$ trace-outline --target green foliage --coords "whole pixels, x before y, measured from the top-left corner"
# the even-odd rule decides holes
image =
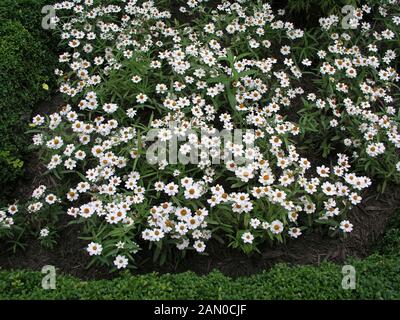
[[[381,248],[381,252],[384,254],[391,255],[399,255],[400,241],[400,229],[391,229],[386,233],[382,242]]]
[[[341,266],[329,263],[323,263],[320,267],[308,266],[291,267],[283,264],[277,265],[270,270],[257,275],[232,279],[217,271],[211,273],[205,276],[199,276],[190,272],[173,275],[169,274],[161,275],[156,274],[134,275],[127,272],[112,280],[83,281],[67,276],[58,276],[56,290],[43,290],[41,286],[42,274],[28,271],[0,272],[0,299],[127,299],[131,300],[150,299],[299,299],[400,299],[400,258],[388,257],[374,255],[362,261],[352,260],[347,262],[355,267],[357,285],[355,290],[346,290],[341,287],[342,277]]]
[[[318,0],[304,0],[300,1],[296,0],[287,0],[287,8],[289,12],[299,14],[304,14],[304,13],[308,16],[312,12],[318,12],[318,15],[321,16],[332,14],[341,14],[341,8],[346,5],[351,5],[356,6],[361,2],[358,0],[326,0],[322,1]]]
[[[3,0],[0,4],[0,134],[0,187],[2,191],[0,198],[4,198],[8,191],[12,191],[13,183],[22,172],[23,160],[28,143],[27,138],[24,134],[26,130],[26,124],[30,117],[32,108],[38,101],[48,98],[51,91],[44,90],[42,86],[45,82],[50,84],[54,81],[53,72],[56,61],[55,55],[49,54],[50,50],[55,44],[54,40],[48,36],[48,32],[41,28],[41,7],[50,1],[24,0]]]
[[[7,19],[21,22],[24,27],[32,34],[38,35],[42,36],[44,31],[41,27],[41,23],[43,15],[41,12],[42,7],[55,3],[55,1],[49,0],[2,0],[0,6],[0,17],[3,19]]]
[[[378,251],[382,254],[395,256],[399,256],[400,250],[400,212],[397,212],[397,213],[394,217],[390,223],[390,227],[385,234],[382,240],[378,246]]]

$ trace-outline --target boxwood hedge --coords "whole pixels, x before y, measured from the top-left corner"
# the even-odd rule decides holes
[[[299,266],[293,267],[281,264],[274,267],[270,270],[253,276],[232,279],[217,271],[201,277],[191,272],[159,275],[157,274],[133,275],[127,272],[112,280],[84,281],[68,276],[58,276],[55,290],[45,290],[41,288],[42,274],[38,272],[24,271],[0,271],[0,299],[80,299],[87,300],[98,299],[102,300],[173,299],[241,299],[361,299],[400,299],[400,257],[387,257],[376,254],[364,260],[351,260],[347,261],[356,269],[356,290],[344,290],[341,285],[343,276],[341,266],[330,263],[324,263],[319,266]]]
[[[44,0],[1,0],[0,5],[0,138],[0,202],[13,190],[14,184],[17,178],[23,171],[24,158],[29,142],[25,132],[34,106],[41,100],[49,98],[52,91],[43,89],[43,83],[51,85],[54,81],[53,74],[57,59],[54,49],[56,43],[46,30],[41,27],[42,14],[41,7],[50,1]]]

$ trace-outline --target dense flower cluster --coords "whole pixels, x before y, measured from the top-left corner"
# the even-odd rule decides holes
[[[398,48],[400,17],[397,1],[374,1],[380,5],[371,5],[365,4],[354,11],[353,18],[348,21],[349,27],[344,31],[340,17],[333,15],[319,20],[321,28],[324,32],[323,38],[328,40],[324,46],[319,46],[316,56],[316,75],[319,79],[320,91],[308,93],[306,105],[308,113],[323,120],[323,126],[332,140],[341,140],[346,150],[356,160],[357,168],[376,178],[399,183],[400,162],[398,156],[398,150],[400,146],[399,116],[396,106],[399,97]]]
[[[315,223],[328,225],[332,233],[349,233],[354,225],[345,217],[351,207],[361,202],[362,190],[371,186],[371,178],[351,171],[352,159],[342,151],[324,163],[313,163],[302,150],[300,134],[308,130],[289,115],[292,105],[301,100],[321,118],[328,119],[330,127],[339,130],[346,147],[363,145],[368,156],[375,157],[386,152],[388,142],[399,148],[398,120],[392,93],[400,76],[391,64],[396,58],[396,50],[379,48],[398,35],[390,29],[377,31],[361,18],[371,10],[367,5],[358,10],[352,24],[358,28],[348,32],[339,31],[339,18],[335,16],[321,19],[321,26],[331,41],[325,50],[318,51],[318,62],[298,52],[305,33],[273,12],[269,4],[255,1],[224,1],[189,27],[173,26],[170,12],[157,7],[155,1],[103,1],[104,5],[96,5],[90,0],[63,1],[55,6],[60,16],[68,16],[57,21],[63,39],[69,49],[59,57],[61,68],[56,70],[67,105],[47,117],[36,115],[32,122],[35,132],[32,143],[40,149],[49,173],[60,179],[61,188],[52,194],[43,185],[34,191],[28,212],[35,215],[45,206],[63,203],[68,215],[84,223],[88,241],[88,254],[121,269],[133,262],[135,253],[148,242],[158,257],[171,248],[204,252],[207,248],[207,241],[215,236],[246,252],[251,252],[264,242],[299,237]],[[155,130],[160,141],[169,143],[178,135],[177,149],[180,156],[198,152],[199,162],[184,164],[167,158],[151,164],[145,154],[153,144],[148,134]],[[323,82],[334,88],[330,94],[310,90],[303,85],[302,78],[315,69]],[[234,134],[234,129],[245,129],[241,142],[224,140],[215,133],[222,131]],[[202,1],[189,1],[180,11],[203,10]],[[371,42],[364,48],[353,44],[354,33]],[[12,218],[1,211],[0,222],[11,224]],[[391,24],[398,26],[400,17],[394,16]],[[49,234],[42,228],[41,237]],[[9,214],[17,212],[10,207]]]

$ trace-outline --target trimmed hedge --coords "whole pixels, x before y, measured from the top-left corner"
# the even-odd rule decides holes
[[[199,276],[191,272],[159,275],[155,273],[143,275],[132,275],[128,270],[114,280],[83,281],[70,276],[61,275],[57,277],[57,290],[43,290],[40,285],[44,275],[38,272],[28,271],[0,271],[0,300],[49,299],[116,300],[207,299],[217,300],[222,299],[228,300],[233,299],[243,300],[256,299],[306,299],[310,300],[319,299],[329,300],[336,299],[400,299],[400,215],[397,214],[391,223],[391,227],[377,247],[377,252],[364,260],[350,259],[346,262],[356,269],[356,290],[344,290],[341,285],[343,277],[342,266],[330,263],[323,263],[319,266],[288,266],[280,263],[270,270],[256,275],[234,279],[225,276],[217,270],[205,276]]]
[[[346,290],[342,288],[342,266],[330,263],[323,263],[319,266],[288,266],[280,263],[270,270],[256,275],[234,279],[225,276],[217,270],[205,276],[199,276],[191,272],[187,272],[179,274],[160,274],[132,275],[128,270],[114,280],[83,281],[70,276],[61,275],[57,277],[57,290],[43,290],[40,285],[44,275],[38,272],[26,271],[0,271],[0,300],[48,299],[117,300],[203,299],[224,300],[235,299],[241,300],[258,299],[305,299],[309,300],[320,299],[326,300],[339,299],[400,299],[400,215],[396,215],[391,223],[391,227],[377,248],[377,252],[364,260],[350,259],[346,262],[356,269],[356,290]]]
[[[112,280],[84,281],[68,276],[58,276],[57,281],[57,289],[44,291],[41,287],[42,273],[28,271],[0,272],[0,299],[78,299],[89,300],[118,299],[125,300],[148,299],[283,299],[400,299],[400,257],[389,258],[379,255],[374,255],[362,261],[358,260],[351,260],[347,262],[355,267],[357,286],[355,290],[346,290],[341,287],[342,277],[341,266],[329,263],[323,263],[320,267],[306,266],[291,267],[284,265],[277,265],[270,270],[254,276],[232,279],[216,271],[204,276],[199,276],[189,272],[174,275],[168,274],[163,275],[151,274],[134,276],[127,272]]]

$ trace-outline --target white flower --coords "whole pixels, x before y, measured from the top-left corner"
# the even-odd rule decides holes
[[[44,228],[40,230],[40,237],[41,237],[43,238],[48,236],[49,235],[49,231],[48,228]]]
[[[298,238],[302,233],[300,229],[296,227],[292,228],[290,228],[288,232],[289,236],[293,238]]]
[[[13,215],[18,212],[18,208],[17,205],[10,205],[8,208],[8,210],[9,214]]]
[[[357,204],[361,203],[362,199],[363,198],[356,193],[354,192],[349,195],[349,199],[353,205],[357,205]]]
[[[34,190],[32,194],[32,198],[38,199],[41,198],[46,190],[46,186],[42,185],[40,186]]]
[[[87,204],[80,207],[80,215],[84,218],[88,218],[92,216],[94,214],[95,210],[94,210],[93,206]]]
[[[184,197],[187,199],[196,199],[200,198],[201,194],[200,188],[197,184],[193,184],[192,186],[187,187],[184,193]]]
[[[121,241],[120,241],[116,244],[116,248],[121,249],[123,249],[125,245],[125,243]]]
[[[196,251],[200,253],[204,251],[206,247],[204,242],[199,240],[196,240],[194,243],[193,247],[194,247]]]
[[[43,124],[45,122],[45,118],[43,116],[37,115],[33,118],[32,123],[33,124],[36,126],[39,126]]]
[[[321,167],[317,167],[317,172],[320,176],[324,178],[329,177],[330,169],[324,166],[319,166]]]
[[[254,237],[250,232],[246,232],[244,233],[243,233],[242,237],[241,237],[244,243],[251,244],[253,243]]]
[[[172,196],[176,195],[179,191],[179,186],[176,184],[172,182],[171,182],[164,187],[164,191],[167,195]]]
[[[148,99],[147,95],[146,95],[142,93],[138,95],[137,94],[136,99],[139,104],[141,104],[145,103]]]
[[[271,222],[270,227],[270,231],[274,234],[280,234],[283,230],[283,224],[282,222],[278,220],[273,220],[275,221]]]
[[[52,139],[48,141],[46,145],[51,149],[58,149],[62,147],[63,143],[63,139],[61,137],[57,136]]]
[[[267,222],[262,222],[262,229],[266,230],[270,229],[270,224]]]
[[[347,220],[343,220],[340,224],[340,230],[341,228],[344,232],[348,233],[352,231],[353,229],[353,225]]]
[[[103,105],[103,109],[105,112],[110,114],[115,112],[118,108],[118,105],[116,104],[111,103],[107,103]]]
[[[128,263],[128,259],[123,255],[118,255],[115,259],[113,263],[117,268],[118,269],[123,269],[127,267]]]
[[[321,185],[321,190],[322,188],[323,193],[329,196],[335,195],[337,190],[336,191],[336,186],[331,183],[327,181]]]
[[[56,203],[58,199],[57,198],[54,194],[50,194],[46,196],[45,200],[49,205],[50,203],[50,205],[55,203],[55,201]]]
[[[86,249],[90,256],[96,255],[100,255],[101,254],[103,249],[102,245],[97,243],[91,242]]]
[[[384,147],[383,143],[373,143],[369,145],[368,144],[366,152],[372,157],[375,157],[379,155],[379,154],[383,154],[385,150],[385,145]]]
[[[256,218],[252,218],[250,221],[250,225],[255,229],[257,229],[260,224],[261,224],[260,220]]]
[[[136,75],[134,76],[133,76],[131,80],[132,80],[133,83],[139,83],[142,79],[140,76]]]

